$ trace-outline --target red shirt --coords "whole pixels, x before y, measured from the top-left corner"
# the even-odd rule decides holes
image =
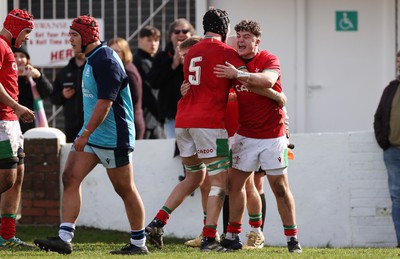
[[[268,98],[248,91],[246,87],[242,85],[236,85],[235,88],[237,94],[239,109],[239,123],[238,134],[251,138],[264,139],[281,137],[285,135],[285,114],[281,107],[274,101]],[[266,70],[273,70],[279,74],[278,81],[274,84],[273,89],[279,92],[282,91],[280,78],[280,62],[276,56],[266,51],[260,51],[247,65],[248,71],[253,73],[258,72],[262,72]]]
[[[239,113],[238,112],[238,104],[236,94],[233,88],[231,88],[229,94],[229,99],[227,105],[225,117],[226,129],[228,133],[228,137],[232,137],[236,132],[237,129],[239,125],[238,120]]]
[[[229,79],[223,78],[217,78],[213,71],[214,67],[218,64],[223,64],[227,61],[237,68],[245,68],[245,64],[234,49],[214,38],[206,38],[193,46],[185,56],[184,67],[184,80],[191,83],[191,87],[187,94],[179,100],[176,117],[175,128],[210,128],[221,129],[225,128],[225,111],[227,106],[228,94],[231,83]]]
[[[4,38],[0,36],[0,82],[3,86],[8,94],[16,101],[18,101],[18,96],[19,92],[18,87],[18,77],[17,64],[13,54],[12,50]],[[0,120],[18,120],[18,118],[14,111],[9,107],[1,103],[0,104]]]

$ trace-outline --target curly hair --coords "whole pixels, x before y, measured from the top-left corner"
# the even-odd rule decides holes
[[[250,32],[256,36],[256,37],[260,37],[262,33],[260,25],[258,22],[250,20],[243,20],[239,22],[234,28],[236,32],[246,31]]]

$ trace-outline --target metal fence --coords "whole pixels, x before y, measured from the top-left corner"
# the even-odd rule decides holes
[[[178,18],[185,18],[195,25],[195,0],[91,0],[23,0],[7,0],[8,11],[17,8],[25,9],[32,13],[36,19],[61,19],[74,18],[80,15],[89,14],[97,18],[102,18],[104,22],[104,30],[105,40],[111,39],[118,36],[127,39],[133,52],[137,49],[137,39],[138,33],[142,27],[150,24],[160,29],[161,33],[161,41],[160,48],[163,49],[169,40],[167,35],[168,25]],[[64,119],[61,112],[63,108],[51,105],[50,101],[46,99],[44,102],[50,126],[63,130],[64,124]],[[54,80],[57,73],[60,68],[55,67],[53,68],[41,68],[41,71],[50,79]]]

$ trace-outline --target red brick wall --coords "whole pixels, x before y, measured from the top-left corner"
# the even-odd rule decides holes
[[[25,161],[25,172],[24,181],[22,189],[22,209],[21,211],[22,217],[18,222],[25,224],[35,224],[58,225],[60,222],[60,191],[60,155],[61,147],[59,139],[25,139],[24,148],[26,154]]]

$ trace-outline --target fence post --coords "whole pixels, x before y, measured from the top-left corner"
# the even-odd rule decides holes
[[[60,208],[61,193],[60,182],[60,163],[61,147],[66,143],[64,133],[55,128],[35,128],[28,131],[24,134],[25,166],[25,173],[22,191],[22,196],[21,200],[22,206],[21,212],[22,216],[19,222],[23,224],[37,224],[56,225],[60,223],[60,217],[61,213]]]

